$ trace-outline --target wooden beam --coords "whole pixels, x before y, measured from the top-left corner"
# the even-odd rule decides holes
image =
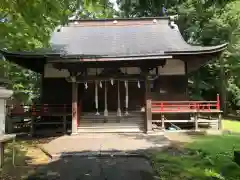
[[[79,61],[75,62],[71,62],[67,60],[63,60],[62,62],[54,61],[56,60],[50,61],[47,62],[54,64],[53,65],[53,66],[58,68],[59,69],[67,69],[71,72],[85,72],[83,71],[87,68],[110,68],[129,67],[141,67],[152,68],[160,66],[164,66],[166,63],[166,59],[157,59],[153,60],[143,60],[137,61],[139,60],[125,61],[116,61],[98,62],[81,62]]]
[[[82,76],[78,76],[76,79],[77,82],[95,81],[98,80],[104,81],[105,80],[110,81],[111,79],[123,81],[127,80],[129,81],[133,80],[131,81],[136,81],[140,80],[145,81],[145,76],[140,74],[132,75],[117,75],[111,74],[113,75],[103,75],[95,76],[97,75]],[[148,77],[148,80],[154,79],[157,76],[155,75]]]

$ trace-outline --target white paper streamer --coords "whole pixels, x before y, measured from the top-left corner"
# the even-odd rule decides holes
[[[84,84],[86,90],[87,88],[88,90],[88,85],[86,81]]]
[[[114,80],[113,79],[109,80],[111,81],[111,85],[115,84],[114,83]]]
[[[141,86],[139,80],[138,83],[138,88],[142,87]]]

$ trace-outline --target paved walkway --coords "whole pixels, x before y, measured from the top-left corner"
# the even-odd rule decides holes
[[[43,145],[43,147],[51,156],[56,157],[60,157],[65,155],[74,154],[79,154],[83,155],[84,153],[89,155],[90,154],[97,155],[105,153],[121,152],[128,153],[134,153],[145,150],[155,148],[159,148],[169,144],[169,140],[162,135],[157,135],[135,134],[120,134],[96,133],[94,134],[81,134],[74,136],[63,136],[53,140],[48,143]]]
[[[53,162],[52,162],[45,166],[39,169],[29,177],[28,176],[27,180],[37,180],[35,179],[44,180],[57,180],[55,179],[62,180],[153,180],[154,178],[152,169],[150,163],[144,158],[120,157],[112,157],[105,158],[101,157],[84,157],[66,158],[66,157]]]
[[[34,179],[49,180],[93,180],[154,180],[154,174],[150,162],[145,158],[139,154],[139,152],[163,147],[169,144],[169,140],[162,135],[131,134],[120,134],[98,133],[96,134],[81,134],[74,136],[63,136],[55,139],[46,144],[43,145],[43,148],[50,153],[53,158],[48,164],[37,169],[31,176],[26,179],[30,180]],[[79,153],[82,156],[67,156],[70,155],[75,155]],[[130,154],[130,156],[126,156],[126,153]]]

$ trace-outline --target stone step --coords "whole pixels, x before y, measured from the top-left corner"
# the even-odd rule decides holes
[[[145,114],[141,112],[128,112],[128,115],[132,115],[136,116],[137,115],[142,116]],[[81,112],[82,115],[96,115],[96,112]],[[108,115],[116,115],[117,114],[117,110],[116,112],[108,112]],[[104,112],[99,112],[100,115],[104,115]],[[122,111],[122,114],[125,114],[125,111]]]
[[[95,127],[99,128],[98,127],[102,128],[109,127],[119,128],[126,127],[137,127],[142,126],[143,128],[144,124],[142,123],[132,123],[134,122],[126,123],[121,122],[123,123],[94,123],[84,122],[86,123],[82,123],[81,122],[80,127]]]
[[[109,122],[110,121],[116,121],[116,122],[118,121],[129,122],[131,121],[136,122],[134,121],[141,122],[145,120],[142,118],[96,118],[92,117],[94,118],[85,117],[81,117],[80,120],[81,121],[94,121],[98,122],[103,121],[105,120]]]
[[[77,132],[80,133],[87,133],[85,132],[92,133],[90,132],[97,133],[95,132],[101,133],[99,132],[106,133],[116,133],[133,132],[142,132],[144,128],[140,126],[113,126],[107,125],[109,126],[98,126],[92,127],[94,126],[90,127],[89,126],[87,127],[78,127],[78,128]]]
[[[144,119],[144,117],[139,116],[141,117],[135,116],[80,116],[80,119],[126,119],[124,120],[133,119]]]
[[[102,115],[97,115],[87,114],[89,115],[84,115],[80,117],[80,121],[81,123],[86,122],[136,122],[143,123],[144,121],[144,117],[142,116],[120,116],[120,117],[115,115],[113,116],[106,116],[106,117]]]

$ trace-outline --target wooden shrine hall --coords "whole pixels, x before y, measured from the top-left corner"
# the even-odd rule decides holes
[[[222,51],[226,48],[226,44],[207,47],[189,45],[184,40],[178,28],[172,18],[154,17],[150,18],[83,20],[71,21],[66,25],[58,27],[52,34],[50,42],[51,48],[32,52],[14,52],[6,50],[0,50],[7,60],[41,74],[42,78],[42,85],[40,103],[31,105],[29,113],[31,117],[41,117],[37,120],[32,120],[32,130],[40,124],[48,124],[56,122],[62,123],[64,131],[70,130],[72,134],[83,132],[136,132],[140,131],[149,132],[155,127],[165,129],[168,123],[192,123],[197,130],[200,122],[211,122],[199,118],[200,113],[215,113],[220,114],[219,96],[213,101],[189,101],[188,90],[188,74],[194,72],[214,58],[220,55]],[[220,129],[222,123],[218,119],[214,121]]]

